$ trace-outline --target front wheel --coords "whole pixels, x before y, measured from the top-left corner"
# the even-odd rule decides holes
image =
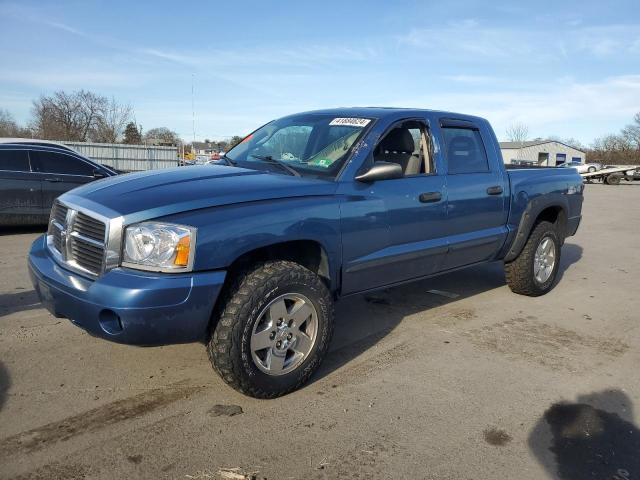
[[[273,398],[291,392],[305,383],[318,368],[328,349],[333,327],[333,302],[327,287],[317,275],[300,265],[289,261],[272,261],[259,265],[240,275],[223,301],[217,323],[214,328],[207,348],[212,365],[229,385],[242,393],[258,398]]]
[[[516,293],[529,296],[538,296],[543,295],[552,289],[558,272],[561,250],[561,241],[555,225],[549,222],[543,221],[535,226],[528,239],[522,251],[514,261],[505,264],[505,271],[507,282],[511,290]]]
[[[592,166],[588,168],[588,172],[591,173],[595,172],[596,170],[596,168]]]

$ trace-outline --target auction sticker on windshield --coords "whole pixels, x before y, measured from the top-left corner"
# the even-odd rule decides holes
[[[328,124],[331,126],[344,126],[361,127],[365,127],[372,120],[364,118],[355,118],[335,118]]]

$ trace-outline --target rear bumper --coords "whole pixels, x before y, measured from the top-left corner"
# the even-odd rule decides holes
[[[97,279],[89,279],[64,269],[49,255],[43,235],[33,243],[29,256],[29,271],[34,288],[44,306],[57,317],[65,317],[91,334],[114,342],[139,345],[156,345],[192,342],[205,339],[214,305],[225,279],[226,272],[222,271],[173,275],[142,272],[129,269],[117,268],[106,273]]]

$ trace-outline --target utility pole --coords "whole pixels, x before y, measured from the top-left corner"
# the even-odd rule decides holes
[[[196,74],[192,73],[192,102],[192,119],[193,137],[193,141],[194,143],[196,139],[195,126],[195,112],[194,91],[194,79],[195,75]]]

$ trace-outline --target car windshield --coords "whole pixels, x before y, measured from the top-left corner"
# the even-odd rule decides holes
[[[283,173],[291,173],[291,169],[303,176],[334,178],[350,154],[352,147],[371,123],[371,118],[338,117],[326,114],[304,114],[287,117],[271,122],[252,133],[225,155],[232,161],[242,167],[256,169],[266,169]],[[283,168],[281,163],[290,168]]]

